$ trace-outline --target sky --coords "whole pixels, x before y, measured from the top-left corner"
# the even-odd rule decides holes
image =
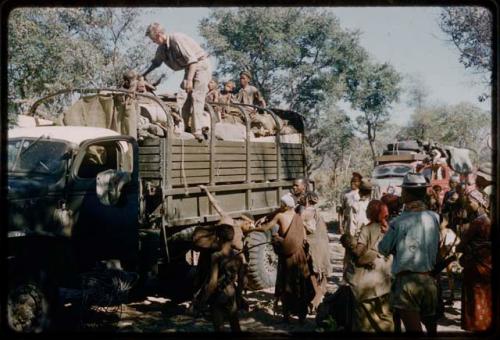
[[[484,85],[479,84],[479,77],[459,63],[459,53],[438,26],[440,7],[332,7],[324,9],[332,11],[338,18],[342,28],[361,31],[360,43],[377,62],[390,62],[399,73],[419,77],[429,90],[429,103],[454,105],[464,101],[472,103],[484,110],[491,112],[491,104],[489,100],[482,103],[476,99],[485,91]],[[208,16],[209,8],[155,8],[141,20],[146,25],[155,21],[163,24],[167,31],[186,33],[200,43],[206,42],[198,33],[198,24],[202,18]],[[404,94],[399,102],[395,104],[391,110],[392,122],[402,125],[407,122],[413,109],[407,106]],[[167,71],[168,79],[163,82],[161,88],[174,92],[182,80],[183,72],[174,72],[163,66],[162,72]],[[346,105],[340,106],[353,116],[357,114]],[[154,56],[155,46],[151,42],[151,56]],[[211,58],[214,69],[217,61]]]

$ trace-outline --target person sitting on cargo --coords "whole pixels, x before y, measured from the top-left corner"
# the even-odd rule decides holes
[[[218,88],[218,84],[216,79],[211,79],[208,84],[208,91],[206,97],[206,101],[209,102],[218,102],[219,100],[220,92]]]
[[[138,83],[137,78],[137,73],[133,70],[128,70],[127,72],[123,73],[123,81],[121,87],[121,89],[125,89],[131,91],[136,91]]]
[[[245,125],[245,121],[242,117],[242,113],[238,108],[226,105],[221,108],[221,118],[223,122],[235,124],[240,124]],[[220,93],[219,100],[220,103],[229,104],[233,103],[237,101],[234,93],[235,85],[234,81],[228,80],[230,81],[225,82],[223,91]]]
[[[140,93],[151,92],[152,92],[156,90],[156,87],[145,80],[144,76],[138,74],[137,79],[136,91]]]
[[[240,85],[241,87],[236,97],[237,102],[245,104],[256,105],[262,107],[266,107],[266,103],[259,90],[254,86],[250,84],[252,77],[250,71],[241,71],[240,74]]]
[[[205,100],[207,103],[210,102],[214,103],[219,102],[220,94],[220,92],[218,88],[218,83],[216,79],[213,78],[209,81],[208,86],[208,92],[206,95]],[[221,119],[221,107],[217,105],[214,105],[213,108],[218,117],[218,120],[220,123]]]

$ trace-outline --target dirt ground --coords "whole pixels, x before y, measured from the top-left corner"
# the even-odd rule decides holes
[[[89,315],[72,325],[67,323],[65,328],[82,331],[92,331],[147,333],[194,332],[208,333],[214,331],[209,316],[210,315],[194,317],[188,312],[189,302],[176,303],[163,295],[149,296],[145,300],[129,303],[114,311],[99,312]],[[273,312],[273,288],[257,291],[248,291],[247,297],[250,307],[249,312],[240,312],[240,322],[243,332],[284,334],[320,332],[324,331],[316,326],[314,315],[308,315],[305,323],[301,326],[297,319],[292,319],[289,324],[283,323],[281,317]],[[332,293],[337,289],[342,277],[342,261],[344,254],[344,250],[339,241],[339,237],[333,226],[329,232],[331,261],[333,266],[333,271],[328,280],[327,290]],[[452,305],[446,306],[444,318],[439,321],[438,332],[452,333],[463,332],[460,328],[460,283],[456,279],[455,298]],[[444,297],[450,296],[444,273],[442,279]],[[326,221],[333,221],[333,216],[328,212],[323,210],[322,214]],[[228,332],[229,326],[225,325]]]

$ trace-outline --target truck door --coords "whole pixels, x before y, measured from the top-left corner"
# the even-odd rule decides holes
[[[75,224],[73,228],[72,238],[75,243],[77,259],[81,266],[86,267],[92,266],[96,260],[120,259],[123,265],[133,265],[137,256],[138,246],[138,228],[137,224],[138,208],[138,148],[134,139],[126,136],[116,136],[96,139],[82,143],[79,151],[75,158],[71,173],[70,205],[75,213]],[[122,188],[119,200],[111,204],[103,204],[97,195],[96,184],[96,177],[105,170],[113,170],[130,175],[130,181]]]

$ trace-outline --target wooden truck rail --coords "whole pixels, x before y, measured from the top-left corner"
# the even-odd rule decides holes
[[[302,119],[300,115],[293,113],[301,134],[300,143],[282,143],[280,133],[276,133],[274,142],[257,142],[250,139],[250,118],[244,108],[249,107],[260,112],[267,112],[274,118],[278,132],[281,127],[275,110],[244,104],[206,103],[205,108],[211,115],[210,141],[187,140],[178,138],[174,132],[174,122],[166,103],[156,96],[119,89],[106,88],[92,89],[79,88],[59,91],[38,100],[32,105],[29,114],[33,116],[41,103],[49,98],[70,93],[111,95],[117,93],[134,95],[138,98],[146,98],[158,104],[166,114],[165,136],[145,139],[139,142],[139,172],[142,190],[141,201],[148,195],[154,195],[155,190],[149,191],[145,187],[153,187],[162,194],[159,200],[150,200],[154,206],[147,209],[149,216],[143,216],[150,221],[156,218],[161,219],[163,227],[185,226],[213,222],[219,218],[198,186],[204,184],[215,194],[223,209],[231,215],[235,217],[244,212],[261,215],[271,212],[279,206],[279,201],[284,189],[291,188],[293,179],[306,175],[306,165]],[[215,124],[218,120],[213,108],[217,106],[232,107],[238,109],[244,119],[246,128],[246,140],[230,141],[218,140],[215,136]]]
[[[260,142],[250,141],[250,119],[242,107],[247,106],[268,112],[274,118],[279,132],[279,122],[272,110],[244,104],[230,104],[208,103],[205,108],[211,113],[211,135],[209,141],[186,140],[175,138],[169,132],[165,138],[146,139],[140,144],[139,151],[140,175],[142,179],[161,186],[165,204],[162,209],[167,213],[162,214],[165,226],[170,227],[209,223],[218,220],[219,216],[213,211],[205,194],[197,186],[201,184],[206,185],[216,196],[222,208],[235,218],[246,211],[255,215],[262,215],[273,211],[279,204],[279,199],[283,193],[283,189],[290,188],[294,178],[306,176],[304,143],[281,143],[279,133],[275,137],[277,142]],[[228,141],[218,140],[214,136],[216,116],[212,107],[216,105],[229,105],[239,109],[246,122],[247,139],[240,141]]]

